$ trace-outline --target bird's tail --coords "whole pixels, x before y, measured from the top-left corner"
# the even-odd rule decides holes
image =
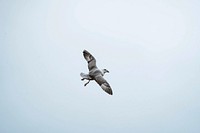
[[[80,76],[83,78],[89,78],[89,75],[84,73],[80,73]]]

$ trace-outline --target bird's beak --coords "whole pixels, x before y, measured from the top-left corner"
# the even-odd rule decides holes
[[[108,69],[107,72],[109,73]]]

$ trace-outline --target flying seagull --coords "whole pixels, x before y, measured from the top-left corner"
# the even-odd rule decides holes
[[[100,70],[96,65],[96,60],[93,55],[92,55],[86,50],[84,50],[83,53],[84,58],[85,58],[88,63],[89,74],[81,73],[80,72],[80,76],[83,78],[80,80],[84,81],[82,80],[88,80],[88,82],[83,85],[86,86],[91,80],[95,80],[101,87],[104,91],[111,95],[113,94],[112,90],[109,84],[103,77],[105,73],[109,73],[109,71],[105,69]]]

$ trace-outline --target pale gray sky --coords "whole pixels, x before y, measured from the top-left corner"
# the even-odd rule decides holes
[[[117,133],[135,132],[140,133],[200,133],[200,127],[200,16],[200,1],[196,0],[170,0],[166,1],[162,0],[56,0],[41,0],[33,1],[21,0],[17,1],[7,0],[0,0],[0,58],[0,133],[7,133],[108,133],[112,132]],[[114,95],[109,97],[94,81],[84,87],[79,74],[81,72],[87,72],[87,64],[82,55],[84,49],[88,50],[96,57],[99,68],[106,68],[111,72],[104,76],[112,87]]]

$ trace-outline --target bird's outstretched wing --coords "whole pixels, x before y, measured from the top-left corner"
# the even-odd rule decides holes
[[[88,63],[88,67],[89,71],[92,70],[92,69],[97,67],[96,64],[96,59],[86,50],[84,50],[83,53],[84,58],[85,58]]]
[[[113,94],[112,90],[109,84],[103,77],[104,76],[99,75],[97,76],[95,76],[95,80],[101,87],[104,91],[111,95]]]

